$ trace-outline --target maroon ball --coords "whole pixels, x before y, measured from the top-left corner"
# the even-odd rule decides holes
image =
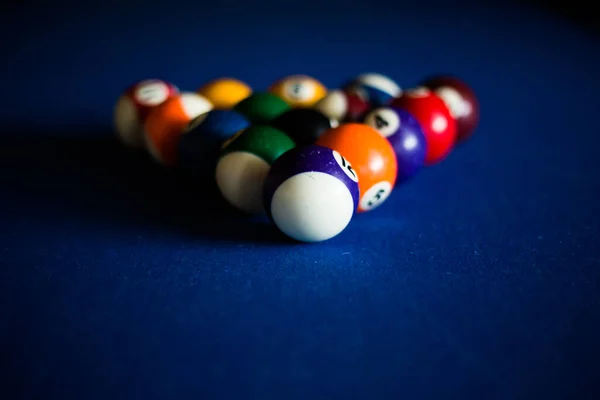
[[[478,100],[475,93],[470,86],[466,84],[463,80],[453,76],[435,76],[424,80],[420,85],[428,88],[444,101],[449,109],[451,114],[455,119],[457,123],[457,141],[462,142],[468,139],[473,133],[479,123],[480,115],[480,108]]]
[[[357,93],[345,91],[346,96],[347,100],[347,109],[344,123],[345,122],[357,122],[362,121],[365,115],[369,112],[371,108],[369,102],[363,98]]]

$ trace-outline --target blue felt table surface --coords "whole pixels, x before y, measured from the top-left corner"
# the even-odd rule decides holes
[[[0,399],[372,399],[600,399],[600,143],[599,106],[600,38],[556,16],[523,5],[495,4],[366,2],[246,3],[239,1],[204,3],[175,1],[152,4],[117,3],[6,7],[0,20],[2,71],[0,194]],[[441,164],[424,170],[375,211],[357,216],[342,235],[321,244],[301,245],[283,241],[263,219],[240,221],[220,202],[212,183],[170,172],[126,151],[114,139],[110,126],[113,105],[122,88],[139,79],[161,76],[190,91],[213,77],[232,75],[260,90],[282,75],[307,72],[332,87],[361,71],[385,72],[407,88],[433,72],[457,73],[473,86],[481,101],[482,121],[475,135]]]

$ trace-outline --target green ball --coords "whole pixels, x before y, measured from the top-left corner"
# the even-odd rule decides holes
[[[240,113],[250,120],[253,124],[260,124],[269,122],[291,108],[285,101],[276,95],[268,92],[256,92],[251,95],[237,104],[234,108],[234,110]]]
[[[217,163],[215,174],[216,183],[221,193],[227,202],[235,208],[250,214],[260,214],[264,213],[262,197],[264,181],[274,161],[287,151],[295,147],[295,143],[286,134],[275,128],[264,125],[253,125],[239,132],[223,144]]]

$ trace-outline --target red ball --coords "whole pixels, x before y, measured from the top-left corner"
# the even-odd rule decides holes
[[[444,101],[451,113],[457,122],[457,140],[461,143],[471,136],[479,123],[480,115],[480,108],[478,100],[474,91],[463,81],[457,77],[449,76],[434,76],[424,80],[422,85],[428,88]]]
[[[431,166],[440,162],[447,157],[452,150],[456,141],[457,133],[457,124],[443,100],[428,89],[424,87],[418,87],[418,88],[407,90],[399,97],[392,101],[391,106],[403,109],[413,115],[422,127],[426,142],[427,148],[425,159],[425,165]]]
[[[360,96],[358,93],[350,92],[345,92],[347,101],[347,110],[345,118],[345,122],[355,122],[362,121],[363,118],[370,109],[370,105],[368,101]]]

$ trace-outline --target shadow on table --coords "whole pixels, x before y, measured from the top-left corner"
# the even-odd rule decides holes
[[[106,221],[110,224],[175,230],[179,233],[205,239],[259,243],[291,243],[264,217],[249,217],[234,210],[222,199],[211,174],[203,176],[194,176],[175,169],[167,169],[152,161],[146,154],[133,152],[121,145],[108,129],[93,131],[87,129],[76,132],[45,133],[25,132],[0,135],[0,146],[3,155],[0,161],[0,187],[2,191],[3,201],[13,201],[17,211],[27,210],[51,217],[55,215],[71,215],[91,222]]]

